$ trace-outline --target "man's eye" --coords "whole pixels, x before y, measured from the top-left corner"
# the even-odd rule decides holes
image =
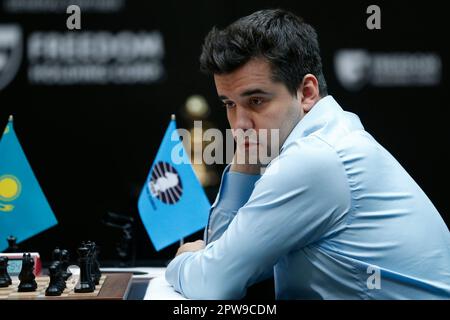
[[[251,98],[250,100],[250,104],[256,106],[261,105],[263,103],[263,99],[259,98]]]
[[[223,106],[226,108],[231,108],[235,106],[236,105],[232,102],[223,102]]]

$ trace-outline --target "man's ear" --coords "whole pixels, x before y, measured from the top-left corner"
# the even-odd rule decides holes
[[[317,78],[311,74],[306,74],[304,77],[302,82],[297,92],[297,95],[300,99],[300,103],[303,110],[305,114],[311,110],[314,105],[320,98],[319,87]]]

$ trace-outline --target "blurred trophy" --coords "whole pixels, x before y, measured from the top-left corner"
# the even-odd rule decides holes
[[[181,113],[188,125],[187,129],[190,133],[191,138],[190,141],[183,140],[186,149],[191,150],[190,157],[193,168],[196,175],[203,187],[212,187],[218,185],[219,181],[219,176],[213,165],[206,165],[203,160],[203,150],[210,142],[203,141],[203,132],[211,128],[217,128],[216,125],[207,119],[210,113],[210,108],[205,98],[200,95],[193,95],[188,97],[184,105]],[[201,134],[195,134],[194,125],[194,121],[202,121],[202,130]],[[194,162],[194,159],[202,159],[201,163]],[[190,142],[190,146],[186,145]]]

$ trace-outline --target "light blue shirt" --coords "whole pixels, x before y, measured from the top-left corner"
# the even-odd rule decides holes
[[[422,190],[392,155],[378,143],[364,128],[356,115],[342,110],[333,97],[327,96],[319,101],[294,128],[283,145],[279,156],[272,161],[261,177],[225,171],[217,198],[212,207],[205,235],[207,244],[204,250],[183,253],[171,261],[166,272],[166,279],[176,290],[188,298],[199,299],[239,299],[245,296],[247,287],[271,275],[273,271],[277,299],[450,299],[450,233],[439,213]]]

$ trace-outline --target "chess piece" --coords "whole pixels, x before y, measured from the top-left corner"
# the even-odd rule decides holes
[[[97,257],[98,259],[99,247],[95,244],[97,243],[89,241],[88,240],[87,245],[90,250],[90,266],[91,274],[93,281],[98,286],[101,276],[100,266]]]
[[[94,275],[95,280],[95,284],[98,285],[100,281],[101,277],[100,262],[99,264],[98,257],[100,253],[100,247],[94,243],[95,249],[93,257],[93,268],[95,276]]]
[[[63,279],[64,279],[65,282],[72,274],[67,272],[67,269],[69,265],[69,255],[67,250],[62,250],[57,247],[53,250],[52,254],[52,258],[54,263],[57,262],[61,262],[60,266]]]
[[[5,249],[4,253],[15,253],[19,252],[19,248],[16,242],[17,242],[17,238],[11,235],[7,238],[8,245],[7,249]]]
[[[46,296],[59,296],[62,294],[62,290],[58,284],[59,280],[59,274],[58,276],[59,271],[56,265],[54,264],[49,267],[49,272],[50,280],[49,285],[46,290],[45,293]]]
[[[8,286],[12,284],[12,281],[9,275],[7,270],[8,262],[8,257],[2,256],[0,256],[0,288],[8,287]]]
[[[121,240],[117,245],[116,250],[119,256],[121,261],[120,264],[121,267],[124,267],[128,265],[131,253],[132,246],[133,242],[133,223],[132,225],[133,220],[130,221],[132,222],[126,224],[122,226],[122,235]]]
[[[61,250],[57,247],[53,250],[52,255],[52,259],[54,262],[57,261],[61,261],[62,259],[62,255]]]
[[[65,281],[67,281],[72,275],[72,274],[68,269],[70,261],[69,261],[70,259],[68,250],[63,249],[62,251],[61,249],[61,263],[62,275]]]
[[[93,272],[93,256],[94,252],[93,251],[94,249],[91,241],[87,241],[85,244],[85,245],[88,249],[88,267],[92,281],[94,284],[95,286],[95,280]]]
[[[60,261],[54,263],[54,264],[57,270],[56,275],[57,285],[61,288],[62,292],[66,287],[66,283],[65,280],[63,276],[62,262],[58,262]]]
[[[134,227],[135,229],[134,219],[130,216],[118,214],[112,212],[108,212],[106,216],[103,218],[102,222],[106,225],[110,227],[116,228],[121,230],[121,237],[120,242],[116,243],[116,247],[115,248],[119,259],[118,264],[119,267],[134,266],[135,262],[136,250],[136,240],[134,236]]]
[[[95,289],[95,285],[92,279],[91,271],[90,266],[90,249],[83,243],[81,247],[79,247],[77,251],[79,256],[80,277],[79,281],[75,287],[74,291],[77,293],[82,293],[93,292]]]
[[[45,293],[46,296],[60,296],[63,292],[66,287],[66,284],[62,273],[61,262],[56,261],[49,268],[50,281],[49,285],[46,290]]]
[[[35,280],[35,276],[33,272],[34,270],[34,260],[31,256],[30,253],[25,253],[23,254],[22,263],[22,268],[20,273],[19,276],[20,283],[18,287],[18,291],[21,292],[26,292],[35,291],[37,288],[37,284]]]

